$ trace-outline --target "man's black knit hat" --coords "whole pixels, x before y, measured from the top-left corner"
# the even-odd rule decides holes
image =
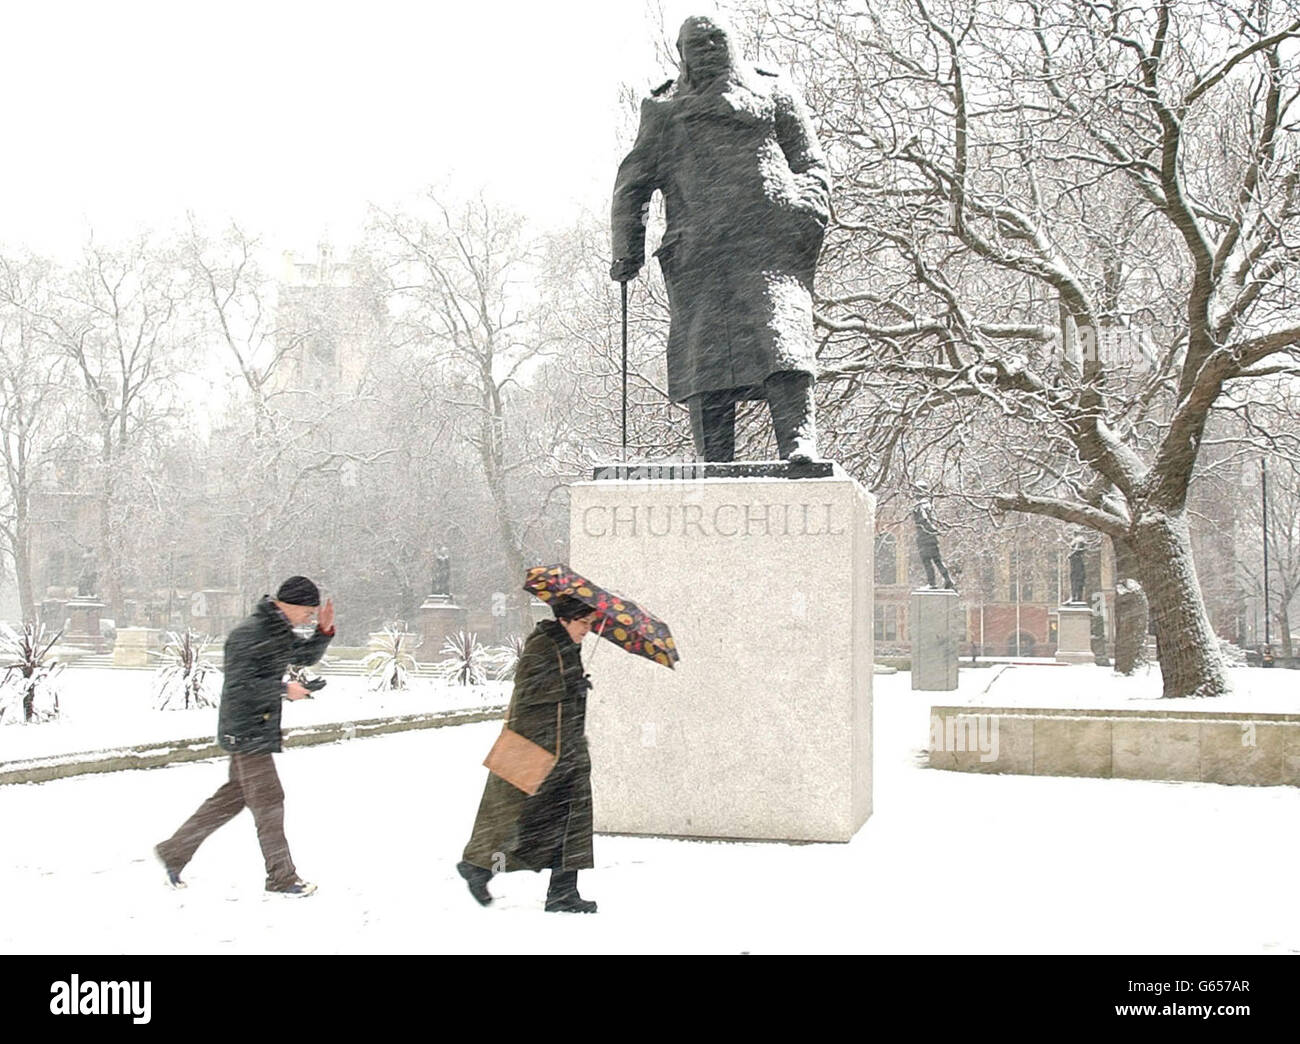
[[[275,596],[277,601],[292,605],[316,607],[320,605],[320,593],[316,584],[304,576],[293,576],[282,583]]]

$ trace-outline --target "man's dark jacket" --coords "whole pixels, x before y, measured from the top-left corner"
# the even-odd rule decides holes
[[[281,702],[286,690],[284,676],[289,665],[308,665],[320,660],[333,635],[317,629],[310,638],[300,639],[269,596],[264,596],[249,616],[231,631],[225,644],[224,681],[220,705],[217,738],[221,748],[231,753],[251,754],[280,752],[281,748]]]

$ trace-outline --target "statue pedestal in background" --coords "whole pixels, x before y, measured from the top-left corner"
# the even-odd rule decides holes
[[[1071,664],[1095,664],[1095,655],[1092,648],[1091,628],[1092,624],[1092,611],[1086,603],[1079,605],[1061,605],[1058,610],[1058,641],[1055,659],[1059,662]]]
[[[432,594],[427,597],[419,609],[419,644],[412,653],[419,662],[436,662],[444,658],[443,645],[448,636],[465,629],[466,623],[465,610],[458,606],[450,594]]]
[[[586,577],[634,601],[670,624],[681,658],[674,671],[625,652],[599,637],[589,635],[582,654],[595,684],[587,708],[587,732],[591,740],[595,828],[601,832],[697,837],[847,842],[871,813],[872,745],[873,496],[829,462],[802,466],[762,462],[602,469],[595,480],[571,486],[570,565]]]
[[[113,650],[113,667],[147,667],[156,666],[160,661],[159,656],[150,656],[151,652],[160,652],[162,648],[162,632],[156,628],[118,628]]]
[[[953,590],[919,589],[912,592],[908,627],[911,644],[911,689],[927,691],[949,691],[957,689],[960,624],[958,594]]]
[[[88,649],[96,653],[103,653],[108,646],[101,632],[100,622],[103,611],[107,608],[107,604],[93,598],[79,598],[64,605],[67,621],[60,643],[78,648]]]

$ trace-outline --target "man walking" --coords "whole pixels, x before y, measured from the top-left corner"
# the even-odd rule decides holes
[[[265,862],[267,891],[299,896],[311,895],[317,887],[298,878],[283,831],[283,792],[271,754],[281,751],[281,699],[298,700],[310,695],[301,683],[283,680],[289,665],[308,665],[319,661],[335,631],[332,599],[321,606],[319,588],[307,577],[293,576],[281,585],[274,598],[264,596],[249,616],[232,630],[225,644],[225,672],[219,712],[217,743],[231,755],[228,780],[169,839],[154,847],[173,889],[185,887],[179,875],[204,840],[247,806],[252,813]],[[299,637],[296,629],[308,627],[315,619],[316,627],[309,637]]]

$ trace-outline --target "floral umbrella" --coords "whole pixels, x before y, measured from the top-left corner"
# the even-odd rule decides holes
[[[640,655],[670,668],[680,659],[669,626],[636,604],[593,583],[563,564],[530,567],[523,587],[545,603],[566,595],[576,598],[593,608],[602,618],[593,629],[603,637],[629,652]]]

